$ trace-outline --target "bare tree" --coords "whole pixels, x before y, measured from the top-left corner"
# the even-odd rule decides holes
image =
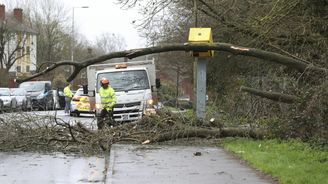
[[[24,50],[27,34],[24,32],[22,32],[8,29],[8,26],[6,21],[2,21],[0,24],[0,60],[1,64],[0,65],[0,69],[4,69],[8,72],[15,63],[18,60],[23,57],[28,53]]]
[[[7,86],[8,79],[10,79],[9,73],[15,64],[26,56],[30,55],[32,50],[30,46],[31,42],[31,33],[34,31],[28,27],[23,23],[21,15],[22,15],[22,9],[14,9],[14,15],[6,15],[5,10],[5,5],[1,5],[2,15],[0,19],[0,79],[1,77],[0,84],[2,86]]]
[[[97,37],[96,40],[95,47],[98,49],[101,54],[103,54],[116,51],[124,50],[126,47],[127,46],[125,41],[123,37],[121,35],[112,33],[104,33]]]
[[[67,27],[66,23],[68,23],[68,10],[64,6],[64,5],[54,0],[44,0],[42,1],[30,1],[30,6],[31,12],[30,11],[31,24],[38,30],[38,34],[37,63],[41,64],[44,62],[52,62],[61,60],[69,58],[69,53],[70,43],[70,36],[69,31],[65,31]]]

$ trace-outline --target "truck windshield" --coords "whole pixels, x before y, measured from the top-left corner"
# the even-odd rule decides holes
[[[45,90],[45,83],[43,82],[25,82],[21,84],[20,83],[19,88],[23,88],[28,92],[33,92]]]
[[[99,80],[104,77],[110,80],[110,86],[116,91],[123,91],[138,90],[149,89],[149,83],[147,73],[145,70],[129,70],[127,71],[121,71],[105,73],[102,73],[98,75],[98,81],[97,88],[98,90],[101,86]]]

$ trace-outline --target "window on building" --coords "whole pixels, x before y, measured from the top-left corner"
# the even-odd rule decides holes
[[[16,51],[16,57],[20,57],[23,56],[24,52],[24,50],[22,49],[20,49]]]
[[[21,66],[17,66],[16,69],[17,72],[21,72]]]
[[[29,55],[30,53],[30,46],[26,46],[26,54]]]
[[[30,72],[30,66],[28,64],[26,67],[26,72]]]

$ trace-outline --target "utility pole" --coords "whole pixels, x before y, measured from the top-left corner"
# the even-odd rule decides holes
[[[194,95],[193,102],[193,106],[194,112],[195,112],[197,108],[196,103],[197,105],[197,96],[196,92],[197,88],[197,72],[196,74],[197,70],[197,62],[198,58],[196,56],[193,63],[193,97]],[[194,23],[195,29],[198,25],[198,19],[197,15],[198,17],[197,10],[198,12],[197,7],[197,0],[194,0]]]
[[[72,7],[72,26],[71,35],[72,33],[71,38],[71,62],[74,62],[74,47],[75,43],[74,45],[75,40],[74,25],[74,9],[77,8],[90,8],[87,6],[82,6],[80,7]],[[71,72],[73,72],[73,66],[71,66]]]
[[[201,119],[205,119],[206,113],[206,73],[207,63],[208,57],[213,57],[213,51],[200,52],[198,51],[193,51],[194,61],[193,66],[194,82],[193,80],[194,86],[194,109],[196,110],[196,114],[197,118]],[[195,24],[195,28],[191,28],[189,34],[189,42],[194,43],[213,43],[212,34],[211,28],[197,28],[198,26],[197,4],[197,0],[194,0],[194,8]]]

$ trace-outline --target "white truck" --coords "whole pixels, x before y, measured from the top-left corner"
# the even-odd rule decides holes
[[[99,93],[100,83],[100,79],[104,77],[109,79],[110,85],[115,91],[115,94],[117,98],[117,102],[113,110],[113,119],[117,122],[121,122],[134,121],[140,119],[144,115],[155,113],[154,104],[157,92],[161,82],[156,77],[155,63],[154,60],[137,61],[133,61],[118,63],[111,63],[91,65],[87,69],[88,87],[88,91],[94,94],[95,98],[95,114],[98,118],[102,109]]]

